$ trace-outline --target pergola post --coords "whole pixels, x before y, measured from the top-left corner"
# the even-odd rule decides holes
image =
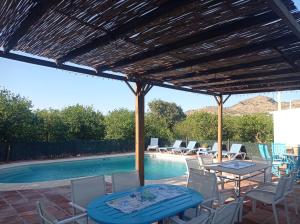
[[[218,97],[217,95],[218,111],[218,158],[218,162],[222,162],[222,130],[223,132],[222,127],[223,121],[222,123],[223,117],[223,97],[224,96],[220,95]]]
[[[136,82],[135,101],[135,157],[136,155],[135,161],[135,165],[136,169],[139,173],[140,181],[142,187],[144,184],[144,153],[145,149],[144,128],[144,96],[145,98],[144,91],[144,84],[140,82]]]

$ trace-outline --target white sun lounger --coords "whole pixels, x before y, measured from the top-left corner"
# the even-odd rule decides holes
[[[173,145],[172,147],[160,147],[159,150],[161,152],[172,152],[173,149],[177,149],[181,147],[180,146],[182,142],[182,140],[176,140]]]
[[[147,150],[148,151],[152,150],[159,151],[158,140],[158,138],[151,138],[150,143],[150,145],[148,145]]]

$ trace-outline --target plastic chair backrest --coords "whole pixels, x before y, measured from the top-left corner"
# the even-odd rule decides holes
[[[117,192],[124,191],[134,188],[139,187],[140,185],[140,181],[138,171],[134,171],[132,172],[116,173],[112,174],[112,182],[113,192]]]
[[[213,157],[211,156],[199,156],[198,159],[201,167],[202,166],[209,165],[213,164]]]
[[[182,142],[182,140],[176,140],[174,143],[173,148],[179,148]]]
[[[273,157],[275,156],[281,158],[285,157],[284,156],[285,153],[286,155],[286,146],[285,144],[277,143],[273,143],[272,146],[272,153]]]
[[[185,160],[186,162],[186,166],[189,173],[190,168],[191,169],[200,169],[200,164],[198,159],[196,158],[186,158]]]
[[[239,153],[241,150],[242,144],[232,144],[230,148],[230,153]]]
[[[268,150],[268,146],[265,144],[260,144],[258,145],[260,154],[263,159],[267,160],[271,160],[271,158],[270,154]]]
[[[201,193],[204,198],[204,200],[207,199],[216,198],[217,200],[218,196],[216,194],[217,183],[217,179],[214,173],[205,173],[205,171],[191,169],[189,173],[188,181],[186,186],[192,189]]]
[[[280,177],[279,181],[276,187],[275,195],[274,199],[275,201],[283,197],[284,197],[284,196],[286,189],[288,183],[291,178],[292,177],[287,177],[283,176],[281,177]]]
[[[150,146],[158,146],[158,138],[151,138],[150,142]]]
[[[197,141],[189,141],[189,142],[186,148],[189,149],[194,149],[197,143]]]
[[[212,147],[211,150],[213,152],[217,152],[218,150],[218,143],[215,142]]]
[[[45,206],[43,202],[39,201],[37,201],[37,209],[38,215],[39,215],[41,220],[41,224],[55,224],[59,221],[56,218],[49,213],[48,212],[45,208]]]
[[[217,208],[215,212],[211,223],[214,224],[221,224],[219,223],[226,224],[231,224],[235,223],[235,220],[237,220],[238,213],[242,202],[242,198],[238,199],[238,200],[228,204],[220,208]]]
[[[106,191],[104,176],[96,176],[92,177],[88,177],[77,179],[71,180],[71,198],[72,202],[84,208],[87,208],[87,206],[91,201],[97,197],[105,195]]]

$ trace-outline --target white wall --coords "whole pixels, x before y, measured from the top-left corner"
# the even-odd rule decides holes
[[[274,128],[274,142],[277,143],[284,143],[288,145],[296,145],[300,144],[300,108],[296,108],[298,109],[294,109],[284,110],[272,112],[273,116]]]

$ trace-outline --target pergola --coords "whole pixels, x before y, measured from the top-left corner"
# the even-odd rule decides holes
[[[12,0],[0,2],[0,35],[0,57],[79,73],[125,81],[136,96],[135,122],[136,128],[136,169],[140,172],[141,183],[144,184],[144,97],[152,87],[156,86],[214,96],[218,104],[218,144],[219,148],[218,159],[222,160],[222,106],[231,94],[238,94],[293,90],[300,90],[300,15],[291,0],[149,0],[141,1],[125,0],[121,1],[97,0]],[[134,89],[131,83],[137,84]]]

